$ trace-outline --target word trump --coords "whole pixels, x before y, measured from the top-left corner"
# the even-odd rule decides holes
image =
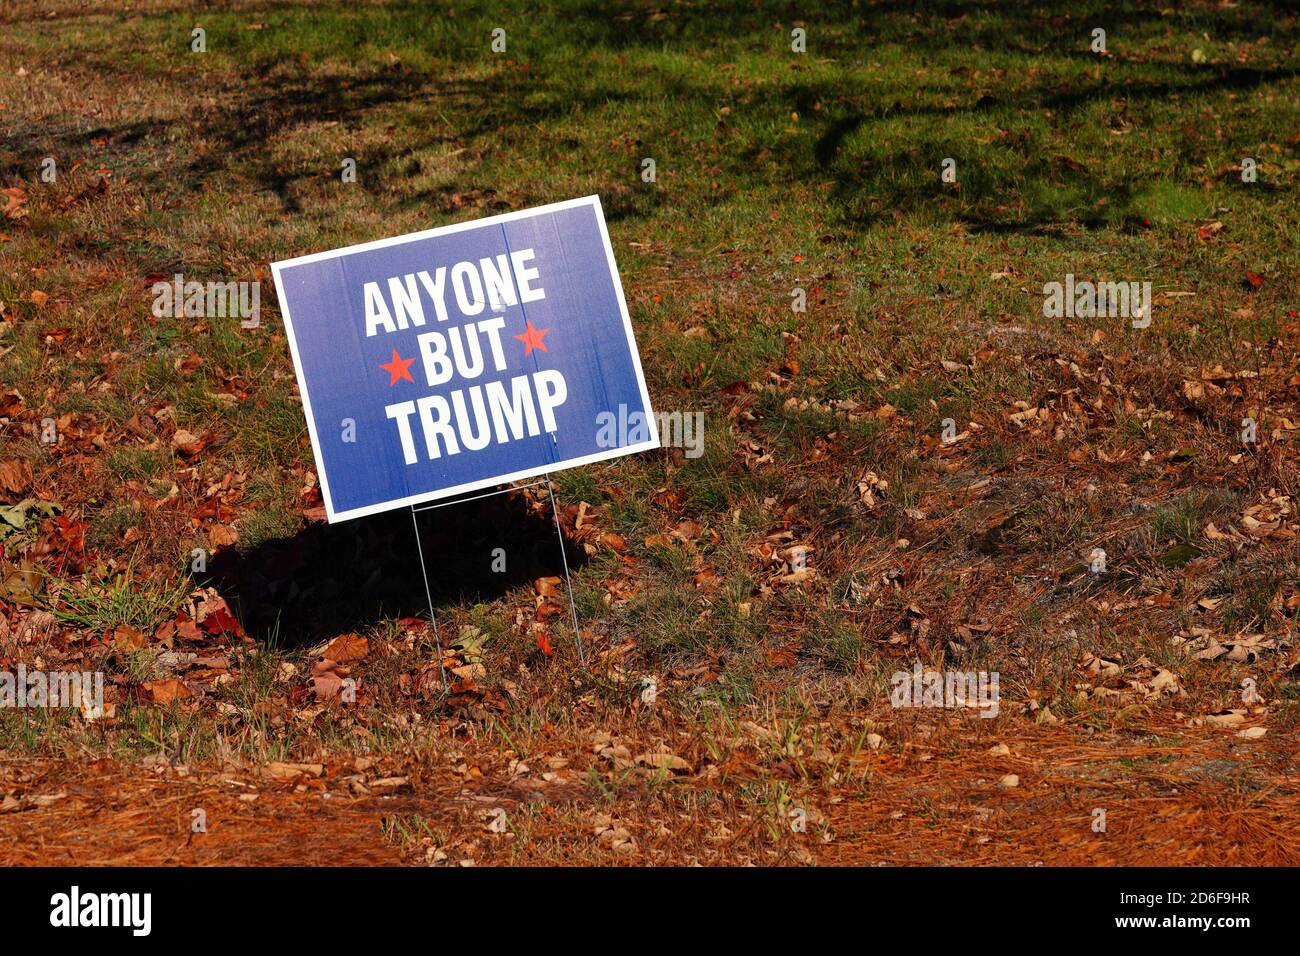
[[[567,383],[561,371],[546,369],[450,391],[387,404],[383,411],[396,427],[406,465],[418,464],[421,446],[429,460],[485,448],[494,441],[499,444],[558,430],[555,411],[568,397]],[[532,248],[412,273],[363,284],[366,337],[428,326],[431,315],[439,324],[452,322],[452,306],[461,317],[477,317],[491,304],[493,312],[546,298]],[[507,320],[495,317],[423,332],[416,337],[417,354],[425,384],[430,388],[483,377],[489,366],[497,376],[510,370],[502,335]],[[394,348],[391,361],[379,367],[390,373],[390,387],[404,381],[416,382],[409,369],[417,357],[405,358]],[[525,334],[513,336],[524,344],[523,357],[548,350],[543,337],[549,329],[536,330],[529,320]],[[412,418],[418,421],[423,444],[417,443]]]
[[[511,440],[539,434],[539,412],[542,427],[548,432],[556,432],[555,409],[567,399],[567,388],[563,375],[558,371],[546,370],[511,378],[509,396],[502,382],[496,381],[452,392],[450,404],[442,395],[431,395],[415,400],[385,406],[386,415],[396,423],[406,465],[415,464],[419,459],[410,418],[418,412],[426,452],[430,461],[441,456],[440,446],[449,455],[459,454],[461,443],[467,450],[482,450],[493,440],[503,444]],[[467,393],[475,422],[471,427],[466,402]]]

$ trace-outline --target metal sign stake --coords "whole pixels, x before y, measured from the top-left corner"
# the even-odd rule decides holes
[[[585,657],[580,635],[579,626],[570,573],[567,562],[567,556],[558,513],[558,508],[551,480],[548,473],[545,477],[552,507],[555,526],[560,551],[575,635],[575,640],[580,666],[585,667]]]
[[[412,505],[410,507],[429,613],[434,633],[435,643],[439,657],[439,668],[443,689],[448,689],[439,631],[423,552],[417,513],[449,505],[465,503],[505,493],[539,486],[544,483],[547,487],[559,547],[574,631],[575,642],[580,665],[585,668],[585,654],[581,639],[572,583],[553,485],[547,473],[542,480],[523,485],[516,485],[469,497],[437,502],[419,507]]]
[[[444,693],[448,688],[444,665],[439,631],[431,595],[431,591],[427,576],[415,506],[411,504],[411,513],[426,596],[438,657],[440,677]]]

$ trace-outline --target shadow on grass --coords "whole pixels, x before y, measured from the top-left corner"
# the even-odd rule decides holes
[[[216,555],[202,584],[216,587],[251,636],[293,647],[370,626],[387,619],[409,616],[428,617],[428,604],[410,509],[400,509],[335,525],[312,524],[291,538],[270,540],[243,552],[230,548]],[[459,503],[419,513],[418,521],[435,613],[447,604],[490,602],[539,577],[563,575],[560,546],[549,510],[543,515],[531,514],[522,498],[512,494]],[[586,563],[582,550],[566,538],[565,551],[570,569]]]
[[[391,172],[359,181],[359,188],[391,193],[393,176],[419,176],[422,155],[435,147],[491,151],[498,130],[548,128],[635,98],[671,95],[689,113],[682,127],[712,115],[725,88],[715,82],[695,83],[669,69],[646,71],[643,93],[630,93],[613,72],[605,83],[588,83],[583,66],[623,50],[708,49],[722,34],[732,39],[722,55],[764,52],[783,70],[771,81],[748,90],[722,170],[740,190],[830,177],[835,185],[828,198],[841,223],[856,230],[918,211],[988,232],[1038,232],[1060,223],[1130,225],[1143,219],[1135,201],[1153,171],[1126,172],[1115,163],[1071,163],[1062,151],[1100,148],[1056,126],[1131,116],[1135,142],[1149,133],[1150,107],[1233,95],[1295,79],[1296,69],[1189,63],[1162,50],[1172,35],[1255,38],[1271,8],[1249,1],[1229,8],[1195,7],[1172,14],[1141,3],[1106,4],[1085,0],[1061,15],[1026,0],[991,5],[955,0],[824,5],[810,34],[816,55],[847,63],[889,46],[920,50],[942,70],[962,79],[962,90],[933,79],[908,87],[885,72],[851,73],[810,80],[805,72],[787,74],[789,37],[781,21],[793,11],[781,3],[764,10],[737,0],[668,13],[655,6],[613,11],[579,0],[550,15],[565,24],[535,43],[535,72],[527,76],[503,69],[470,78],[420,71],[395,61],[366,72],[285,61],[275,47],[249,48],[256,85],[234,84],[189,120],[197,140],[223,144],[187,160],[179,171],[142,164],[134,172],[167,188],[197,189],[232,168],[278,198],[286,215],[303,213],[293,186],[326,170],[277,164],[265,145],[306,127],[334,124],[359,128],[382,114],[402,132],[355,155],[364,168]],[[90,129],[68,123],[0,135],[0,150],[30,169],[46,154],[79,155],[106,138],[110,151],[140,150],[167,133],[161,120]],[[494,180],[435,186],[398,199],[399,204],[456,211],[469,195],[484,215],[507,208]],[[985,89],[978,58],[960,59],[973,49],[1038,59],[1043,67]],[[607,219],[651,218],[660,211],[660,192],[633,189],[606,195]],[[302,30],[309,39],[314,26],[354,16],[352,4],[320,3],[307,13],[268,3],[265,10],[304,19],[277,27]],[[811,144],[774,144],[762,118],[796,111],[818,133]],[[1116,54],[1096,80],[1063,66],[1103,63],[1087,51],[1090,23],[1111,24]],[[400,13],[417,26],[427,14],[420,3],[359,11],[358,36],[369,17],[381,37]],[[1189,169],[1213,157],[1210,139],[1174,130],[1172,141]],[[960,171],[960,189],[938,188],[938,160],[953,156]],[[412,27],[405,41],[445,55],[439,35]],[[1046,112],[1054,116],[1052,129],[1033,132],[1025,118]],[[887,132],[902,118],[914,132],[891,145]],[[1293,22],[1272,22],[1278,43],[1295,36]],[[455,117],[455,124],[424,122],[420,103],[433,115]],[[971,142],[971,120],[988,129],[991,139]],[[650,145],[669,131],[633,128]]]

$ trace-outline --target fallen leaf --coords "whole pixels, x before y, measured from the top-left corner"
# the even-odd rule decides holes
[[[635,763],[644,766],[655,769],[688,774],[692,772],[692,766],[682,758],[669,752],[662,751],[660,752],[646,752],[635,757]]]
[[[369,654],[369,643],[366,638],[355,633],[349,633],[335,638],[328,646],[323,653],[323,657],[340,664],[349,664],[363,659]]]
[[[209,527],[208,532],[208,542],[214,548],[218,548],[236,544],[239,536],[232,526],[217,524]]]
[[[291,763],[274,761],[267,764],[263,769],[263,775],[278,780],[284,780],[295,779],[301,776],[320,777],[325,769],[321,763]]]
[[[115,647],[124,650],[142,649],[147,643],[147,635],[128,625],[121,625],[113,630],[112,642]]]
[[[343,678],[332,671],[326,671],[312,677],[310,682],[313,693],[318,701],[328,700],[339,694],[343,685]]]
[[[30,463],[17,459],[0,462],[0,490],[16,494],[22,492],[32,483],[32,471]]]
[[[6,203],[3,211],[6,218],[16,220],[25,218],[27,214],[26,204],[27,196],[23,189],[16,187],[0,189],[0,196],[6,197]]]
[[[1228,728],[1237,726],[1245,722],[1246,714],[1244,710],[1237,709],[1223,711],[1208,715],[1204,719],[1207,724],[1217,727]]]
[[[147,698],[154,703],[165,705],[190,696],[189,688],[180,680],[175,678],[169,678],[162,680],[147,682],[140,685]]]
[[[196,454],[204,448],[204,443],[199,437],[184,429],[178,429],[171,438],[171,446],[185,456],[191,456]]]

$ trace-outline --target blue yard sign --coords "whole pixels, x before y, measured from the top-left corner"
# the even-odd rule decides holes
[[[594,196],[283,261],[272,265],[329,521],[344,520],[658,447],[657,430],[599,199]],[[613,419],[634,423],[633,429],[609,428]]]

